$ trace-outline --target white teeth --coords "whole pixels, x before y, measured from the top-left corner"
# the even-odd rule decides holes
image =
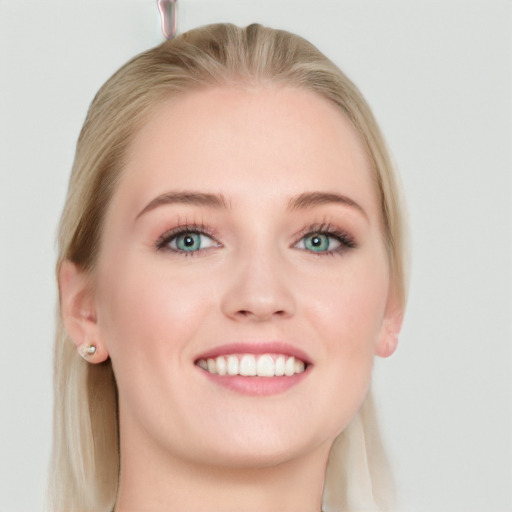
[[[294,373],[301,373],[304,371],[305,367],[304,362],[296,359],[294,365]]]
[[[198,366],[212,374],[236,376],[234,375],[267,377],[280,376],[290,376],[301,373],[305,371],[305,363],[301,360],[281,355],[264,354],[260,355],[247,354],[239,355],[219,356],[216,358],[201,359],[197,362]]]
[[[238,375],[239,373],[239,362],[237,357],[235,356],[230,356],[228,357],[227,366],[227,373],[230,375]]]
[[[256,361],[254,356],[250,355],[244,355],[240,361],[240,366],[239,371],[240,375],[245,376],[256,376]]]
[[[220,356],[216,358],[216,365],[217,373],[220,375],[226,375],[227,371],[227,364],[225,358],[221,356]]]
[[[286,360],[285,365],[284,372],[286,376],[290,376],[294,374],[295,368],[295,358],[291,357]]]
[[[213,359],[209,359],[211,358],[207,359],[207,368],[209,373],[213,373],[213,374],[217,373],[216,366],[216,361]]]
[[[257,375],[264,377],[271,377],[275,375],[275,365],[273,360],[270,355],[263,355],[258,359],[257,366]]]
[[[284,356],[280,356],[276,359],[275,364],[275,376],[283,376],[285,371],[285,358]]]

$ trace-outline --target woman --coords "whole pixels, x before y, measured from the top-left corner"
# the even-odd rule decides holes
[[[389,486],[368,392],[374,355],[388,356],[395,350],[405,303],[402,219],[396,181],[381,135],[367,105],[353,84],[313,46],[295,35],[254,25],[241,29],[227,24],[195,29],[131,60],[102,87],[92,104],[80,136],[59,238],[60,252],[57,266],[61,319],[56,342],[55,435],[52,480],[52,509],[58,511],[279,510],[328,511],[385,509]]]

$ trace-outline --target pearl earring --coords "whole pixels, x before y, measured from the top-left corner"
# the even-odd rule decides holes
[[[81,350],[80,352],[83,358],[87,359],[95,354],[97,350],[97,347],[93,344],[86,344]]]

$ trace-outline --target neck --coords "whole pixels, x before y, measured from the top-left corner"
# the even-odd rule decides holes
[[[159,456],[141,449],[139,444],[135,450],[124,449],[122,444],[121,471],[118,498],[115,512],[170,512],[186,510],[197,511],[235,512],[288,511],[320,512],[321,508],[325,470],[330,446],[322,446],[313,452],[296,459],[265,467],[252,468],[246,467],[231,468],[227,467],[206,466],[177,459],[168,454]]]

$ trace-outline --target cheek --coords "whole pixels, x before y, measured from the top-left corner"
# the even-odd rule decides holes
[[[147,256],[135,254],[116,264],[107,265],[100,279],[99,298],[99,314],[98,321],[106,343],[113,360],[127,356],[147,358],[151,355],[160,355],[168,361],[182,356],[182,349],[186,347],[186,343],[193,335],[200,319],[210,307],[209,303],[214,295],[207,283],[194,279],[188,279],[183,272],[170,272],[166,265],[147,265]]]
[[[314,287],[311,283],[305,285],[304,290],[310,296],[307,311],[308,323],[313,326],[323,345],[322,360],[326,367],[334,386],[348,398],[351,393],[354,400],[363,399],[369,385],[376,346],[380,338],[387,301],[389,284],[387,261],[384,257],[378,258],[359,259],[355,264],[346,267],[346,271],[332,272],[327,276],[317,276],[317,286],[321,281],[322,285]]]
[[[389,286],[389,281],[386,260],[382,258],[370,258],[366,259],[354,260],[353,264],[348,264],[338,272],[330,272],[322,277],[322,287],[317,275],[317,285],[307,284],[304,291],[309,294],[310,312],[317,319],[312,321],[322,326],[322,330],[327,333],[330,340],[335,343],[335,347],[358,351],[368,349],[372,349],[378,337],[386,306]]]

